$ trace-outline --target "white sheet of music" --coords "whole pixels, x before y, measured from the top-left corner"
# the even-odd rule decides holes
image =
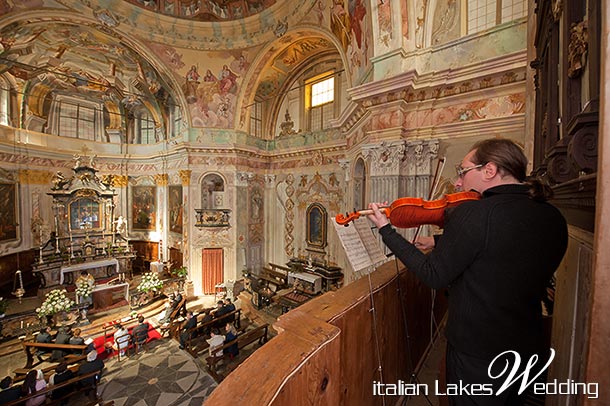
[[[373,265],[371,259],[355,226],[351,223],[348,227],[338,224],[333,218],[332,222],[336,230],[340,240],[345,250],[348,259],[354,270],[355,271],[365,270]]]
[[[387,258],[382,249],[379,243],[379,241],[374,234],[371,228],[371,222],[366,217],[362,216],[355,220],[353,222],[360,236],[364,246],[368,253],[371,261],[374,266],[387,261]]]

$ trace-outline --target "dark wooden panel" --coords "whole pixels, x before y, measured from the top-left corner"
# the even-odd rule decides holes
[[[27,296],[35,296],[39,282],[37,278],[32,275],[32,265],[36,259],[37,252],[35,249],[7,255],[0,257],[0,296],[7,298],[12,298],[11,293],[14,287],[15,272],[19,269],[22,271],[22,277]]]

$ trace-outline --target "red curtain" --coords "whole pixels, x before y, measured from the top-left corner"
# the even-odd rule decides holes
[[[202,254],[202,266],[203,294],[215,294],[215,285],[223,282],[224,267],[223,260],[223,248],[212,248],[210,249],[203,249]]]

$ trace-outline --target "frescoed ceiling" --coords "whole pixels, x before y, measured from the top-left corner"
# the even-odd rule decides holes
[[[262,12],[275,4],[277,0],[123,0],[147,10],[174,17],[199,21],[227,21],[236,20],[249,17]]]
[[[280,37],[309,14],[314,5],[321,0],[292,0],[288,1],[270,0],[30,0],[52,5],[58,4],[78,13],[93,14],[101,22],[125,34],[136,36],[141,41],[162,43],[181,48],[198,50],[241,49],[256,46]]]
[[[318,55],[332,51],[337,52],[335,46],[329,41],[323,38],[310,37],[298,40],[290,44],[275,57],[271,59],[264,69],[256,93],[257,98],[261,99],[265,99],[276,95],[278,91],[282,88],[287,78],[300,67],[303,62],[308,61],[313,55]]]
[[[64,22],[56,22],[52,23],[24,21],[5,26],[0,32],[0,73],[8,72],[14,76],[24,90],[37,88],[38,98],[52,92],[77,93],[89,98],[112,102],[117,106],[129,109],[139,105],[146,105],[151,111],[160,113],[168,102],[169,95],[173,93],[168,83],[155,68],[120,38],[109,32],[104,32],[96,27]],[[35,106],[29,105],[30,109],[36,110]]]

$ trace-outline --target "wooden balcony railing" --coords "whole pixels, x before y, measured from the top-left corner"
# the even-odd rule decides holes
[[[437,326],[447,310],[445,295],[431,295],[431,290],[424,286],[402,267],[398,276],[394,261],[383,265],[370,275],[370,283],[366,276],[337,291],[327,293],[281,316],[273,326],[279,334],[255,352],[223,380],[206,401],[206,405],[235,404],[276,405],[299,404],[344,405],[382,405],[382,397],[373,395],[373,383],[383,378],[383,383],[409,382],[412,373],[425,354],[431,340],[430,317],[434,316]],[[370,303],[374,303],[376,315],[374,324]],[[397,400],[385,399],[392,404]]]

